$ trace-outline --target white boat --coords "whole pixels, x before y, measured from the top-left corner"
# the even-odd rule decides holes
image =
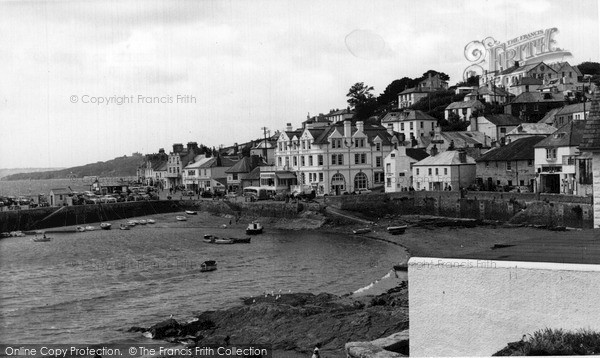
[[[255,234],[259,234],[263,232],[263,228],[261,224],[258,222],[253,222],[249,224],[246,230],[246,234],[250,235]]]
[[[148,219],[146,220],[148,224],[154,224],[156,221],[152,219]]]
[[[371,232],[371,229],[369,228],[361,228],[353,230],[353,233],[356,234],[363,234]]]
[[[87,231],[92,231],[97,230],[97,227],[92,226],[90,225],[91,226],[86,226],[85,229]]]
[[[101,223],[100,226],[101,229],[106,230],[110,230],[112,226],[112,224],[108,223]]]
[[[176,216],[176,219],[179,221],[186,221],[187,219],[187,217],[185,216],[179,215],[181,216]]]
[[[197,215],[197,212],[195,211],[186,210],[185,213],[189,215]]]
[[[139,224],[142,225],[146,225],[147,223],[147,221],[142,219],[143,220],[139,220]]]
[[[48,237],[47,237],[44,235],[41,237],[35,236],[37,237],[30,239],[34,242],[47,242],[52,240],[52,238]]]
[[[214,241],[215,244],[234,244],[234,240],[229,238],[215,238]]]
[[[87,230],[85,228],[81,226],[78,226],[74,229],[78,232],[83,232]]]
[[[205,234],[203,237],[203,241],[209,243],[214,243],[215,239],[217,238],[212,235],[208,234]]]
[[[131,227],[129,225],[125,224],[120,224],[120,230],[130,230]]]
[[[138,222],[133,220],[129,220],[127,223],[128,226],[136,226]]]

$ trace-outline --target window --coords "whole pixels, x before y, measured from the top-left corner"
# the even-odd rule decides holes
[[[530,167],[533,166],[533,161],[532,159],[528,159],[527,161],[527,165]]]
[[[319,181],[322,182],[323,180],[323,173],[319,173]]]
[[[308,160],[309,166],[313,166],[313,156],[308,156]]]
[[[343,165],[343,156],[344,155],[340,154],[338,156],[338,163],[339,165]]]
[[[386,163],[386,172],[389,173],[391,172],[391,165],[390,163]]]
[[[297,157],[295,156],[293,156],[293,166],[297,166],[298,164]]]
[[[387,178],[386,185],[387,187],[391,187],[391,178]]]
[[[512,167],[511,163],[512,165],[511,161],[507,161],[506,164],[506,170],[508,171],[512,170]]]
[[[195,170],[188,170],[188,176],[194,176],[195,174]]]
[[[376,143],[376,151],[380,151],[381,149],[381,143]]]
[[[487,160],[485,163],[485,167],[486,169],[489,168],[489,163]]]
[[[335,149],[336,147],[337,141],[338,140],[334,139],[331,141],[331,145],[332,149]]]
[[[419,175],[419,168],[416,168],[416,175]]]
[[[520,186],[524,186],[525,185],[525,181],[524,180],[520,180],[519,184]]]
[[[300,157],[301,161],[301,166],[305,166],[305,157],[303,156]]]
[[[512,180],[508,180],[507,183],[508,186],[512,186]]]
[[[556,148],[547,148],[546,151],[546,158],[549,160],[555,160],[556,158]]]
[[[439,169],[437,168],[435,168],[435,175],[439,175]]]
[[[422,128],[423,130],[424,126],[424,122],[421,121],[420,124],[420,128]]]
[[[318,165],[322,166],[323,164],[323,155],[318,155]]]
[[[409,126],[410,130],[411,130],[415,129],[413,127],[413,122],[410,122],[410,128]]]
[[[431,124],[431,130],[434,131],[435,127],[435,125],[433,121]]]
[[[278,166],[281,166],[282,164],[282,158],[280,157],[276,158],[278,159]]]
[[[384,173],[382,172],[375,172],[374,175],[374,182],[380,184],[384,182]]]
[[[306,141],[302,141],[302,149],[306,149]]]
[[[366,174],[362,172],[358,172],[360,173],[357,173],[354,179],[354,186],[355,190],[362,189],[367,189],[368,187],[368,180]]]
[[[432,175],[432,168],[428,168],[428,175]]]
[[[337,155],[335,154],[334,153],[331,157],[331,163],[332,165],[336,165],[337,163]]]
[[[358,154],[359,153],[355,154],[355,164],[365,164],[366,162],[366,153]]]
[[[444,175],[447,175],[448,173],[448,168],[444,168]]]
[[[376,167],[381,167],[382,165],[382,158],[381,156],[377,156],[376,159]]]
[[[404,123],[400,123],[400,130],[403,131],[404,131]]]
[[[507,128],[503,127],[501,128],[500,129],[500,133],[505,134],[506,133],[506,129]]]
[[[232,180],[238,180],[238,174],[236,173],[232,173]]]

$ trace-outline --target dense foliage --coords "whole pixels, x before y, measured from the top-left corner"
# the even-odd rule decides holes
[[[582,330],[575,332],[565,331],[561,329],[551,329],[547,328],[533,333],[533,335],[525,336],[521,341],[517,342],[508,343],[508,346],[494,354],[494,356],[510,356],[514,355],[521,356],[546,356],[569,355],[594,355],[600,353],[600,333],[587,330]]]

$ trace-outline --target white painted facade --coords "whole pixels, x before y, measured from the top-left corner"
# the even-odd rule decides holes
[[[510,342],[519,341],[523,336],[545,328],[560,328],[566,330],[590,329],[600,331],[600,306],[597,301],[600,296],[600,265],[567,264],[549,263],[412,257],[408,264],[409,288],[410,356],[490,356],[506,346]]]
[[[568,194],[576,194],[577,187],[575,175],[576,171],[575,165],[576,163],[575,157],[580,154],[576,146],[563,146],[552,148],[534,148],[534,155],[535,171],[538,173],[536,186],[540,192],[557,192],[549,188],[558,185],[559,193]]]
[[[384,159],[385,175],[385,193],[405,191],[413,186],[412,165],[418,161],[406,154],[406,147],[400,145],[398,148],[391,151]]]

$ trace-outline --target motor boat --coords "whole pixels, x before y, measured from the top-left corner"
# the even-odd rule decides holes
[[[110,230],[112,226],[110,223],[101,223],[100,226],[101,229],[106,230]]]
[[[261,224],[258,222],[253,222],[249,224],[246,230],[246,234],[251,235],[256,234],[260,234],[263,232],[263,228]]]
[[[200,270],[202,272],[206,272],[213,271],[217,270],[217,265],[216,261],[212,260],[202,262]]]

